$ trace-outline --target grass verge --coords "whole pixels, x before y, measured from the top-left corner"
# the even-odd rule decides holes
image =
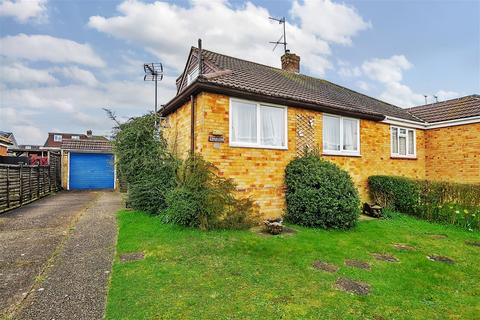
[[[273,237],[261,235],[250,231],[215,231],[205,232],[163,224],[155,217],[136,211],[122,211],[118,213],[119,229],[117,252],[108,299],[106,318],[111,319],[473,319],[480,314],[480,282],[480,248],[465,244],[466,240],[480,241],[480,234],[462,230],[455,227],[435,224],[400,215],[394,219],[361,222],[353,231],[325,231],[292,226],[298,233]],[[334,283],[340,276],[367,283],[372,287],[368,296],[357,296],[337,290]],[[321,260],[341,267],[336,273],[323,272],[312,267],[314,260]],[[371,271],[345,266],[345,259],[355,259],[367,262],[371,265]],[[143,251],[145,260],[120,262],[120,254]],[[391,263],[374,259],[370,253],[391,253],[401,262]],[[428,260],[426,255],[442,255],[456,260],[453,265]],[[400,251],[392,246],[396,243],[402,243],[415,247],[415,251]],[[432,234],[446,234],[446,238],[432,236]]]

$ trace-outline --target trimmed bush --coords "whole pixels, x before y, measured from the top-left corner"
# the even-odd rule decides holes
[[[370,194],[372,199],[383,207],[421,218],[427,220],[458,225],[471,230],[480,229],[480,184],[462,184],[409,179],[404,177],[384,176],[371,176],[368,180]]]
[[[217,228],[228,229],[240,229],[247,228],[257,223],[256,216],[253,212],[253,202],[249,199],[236,199],[234,195],[235,187],[233,180],[220,177],[216,174],[217,168],[198,155],[194,155],[187,158],[178,170],[177,179],[177,187],[169,191],[167,194],[166,200],[168,207],[162,215],[165,222],[175,223],[183,226],[200,228],[204,230]]]
[[[306,156],[295,159],[287,165],[285,179],[287,189],[286,194],[287,209],[285,219],[289,222],[310,227],[318,227],[328,229],[347,229],[351,228],[355,225],[360,212],[360,202],[358,193],[349,174],[331,162],[321,159],[317,154],[307,154]]]

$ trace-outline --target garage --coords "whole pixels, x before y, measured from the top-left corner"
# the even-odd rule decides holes
[[[112,154],[92,153],[78,153],[72,152],[70,155],[70,174],[69,189],[72,190],[99,189],[114,189],[114,158]]]
[[[112,146],[110,141],[106,139],[94,139],[90,138],[85,140],[79,139],[64,139],[62,143],[62,186],[67,190],[87,190],[110,189],[116,189],[115,161],[115,157],[112,150]]]

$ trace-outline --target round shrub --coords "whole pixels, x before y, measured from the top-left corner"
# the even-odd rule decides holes
[[[349,174],[331,162],[323,160],[318,155],[309,155],[295,159],[287,165],[285,178],[287,190],[286,193],[287,211],[285,217],[288,222],[310,227],[318,227],[328,229],[346,229],[351,228],[355,225],[360,212],[360,202],[358,193]]]

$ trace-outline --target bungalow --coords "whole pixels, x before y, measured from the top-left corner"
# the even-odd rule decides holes
[[[204,158],[218,167],[221,175],[234,179],[238,185],[238,191],[254,198],[264,216],[280,215],[284,208],[284,171],[286,166],[294,157],[302,155],[306,150],[318,148],[324,158],[335,163],[350,172],[363,200],[368,200],[367,177],[378,174],[399,175],[414,178],[444,179],[444,171],[456,171],[447,176],[450,181],[480,182],[479,160],[480,140],[480,107],[478,95],[467,98],[474,101],[470,112],[432,119],[425,114],[435,114],[435,106],[424,106],[408,110],[400,108],[327,81],[300,74],[300,57],[287,51],[281,58],[282,69],[276,68],[213,52],[192,47],[183,72],[177,79],[177,95],[160,110],[164,119],[165,135],[173,151],[181,157],[192,151],[202,154]],[[442,108],[451,109],[455,102],[442,104]],[[462,158],[469,158],[466,162],[457,161]],[[457,154],[450,156],[452,150]]]

